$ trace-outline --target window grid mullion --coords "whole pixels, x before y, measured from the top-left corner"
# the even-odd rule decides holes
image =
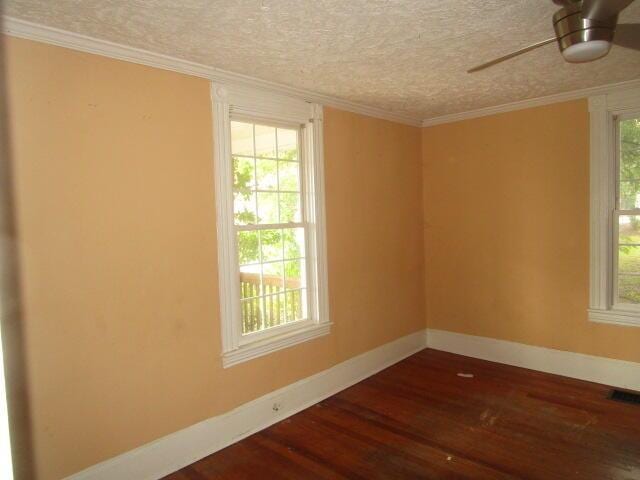
[[[263,230],[282,229],[305,228],[308,226],[304,223],[300,222],[292,222],[290,223],[261,224],[233,225],[236,231],[252,231]]]
[[[272,297],[274,298],[281,294],[283,292],[279,292],[275,293],[271,293],[258,296],[251,297],[247,297],[242,299],[244,301],[250,300],[254,300],[260,298]],[[293,293],[297,292],[301,292],[307,288],[305,287],[299,287],[292,289],[288,290],[288,292],[292,292]]]
[[[242,264],[242,266],[254,266],[278,263],[284,261],[298,261],[303,260],[307,257],[301,256],[297,257],[289,258],[284,258],[280,260],[274,260],[266,261],[262,263],[256,263]]]
[[[279,171],[280,167],[279,154],[279,149],[278,128],[275,128],[275,143],[276,151],[275,149],[276,163],[276,183],[277,201],[278,223],[280,223],[282,219],[281,213],[280,182]],[[283,287],[284,297],[285,313],[285,317],[284,319],[286,323],[286,297],[285,282],[285,278],[284,251],[284,238],[282,238],[281,247],[282,259],[280,262],[282,270],[281,275],[281,279]],[[279,301],[278,306],[279,308]]]
[[[619,277],[619,225],[621,201],[620,176],[620,169],[621,162],[619,154],[620,135],[618,118],[614,118],[614,135],[615,141],[614,166],[615,170],[614,209],[614,215],[612,228],[613,238],[613,251],[608,254],[613,256],[612,269],[613,277],[610,283],[611,290],[610,295],[610,304],[614,305],[618,303],[619,295],[618,291]]]
[[[258,313],[260,321],[264,322],[264,313],[265,309],[264,298],[262,297],[264,288],[263,286],[264,282],[262,262],[263,264],[262,243],[262,236],[261,232],[258,232],[258,242],[260,266],[258,291],[260,300],[259,303],[259,311]],[[258,173],[257,168],[256,134],[255,123],[252,123],[253,156],[254,168],[254,186],[253,184],[255,200],[256,223],[259,221],[259,206],[258,195],[255,189],[257,189],[257,177]]]
[[[633,209],[615,209],[614,212],[617,216],[630,215],[640,215],[640,208],[635,208]]]
[[[309,190],[307,183],[307,156],[312,154],[306,148],[309,144],[306,137],[310,133],[302,124],[298,138],[298,157],[300,164],[298,175],[298,181],[300,186],[301,194],[300,200],[301,202],[301,218],[306,225],[308,221],[308,201],[307,197]],[[305,230],[305,258],[304,262],[305,270],[305,277],[304,282],[307,287],[311,284],[310,280],[311,268],[308,252],[310,251],[310,247],[309,243],[310,239],[307,230]],[[311,317],[310,300],[310,292],[308,288],[306,291],[306,300],[305,305],[307,309],[306,315]],[[305,142],[303,146],[303,134]]]

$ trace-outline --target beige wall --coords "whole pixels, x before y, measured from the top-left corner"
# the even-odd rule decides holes
[[[9,94],[26,322],[25,331],[37,470],[41,479],[59,478],[231,408],[394,339],[424,328],[424,298],[422,250],[420,129],[326,108],[325,113],[325,140],[330,307],[334,327],[330,335],[226,370],[221,369],[209,85],[205,80],[23,40],[7,38]]]
[[[209,88],[205,80],[13,38],[6,38],[11,122],[26,321],[25,334],[37,470],[43,480],[59,478],[231,408],[425,326],[425,302],[428,327],[640,362],[640,329],[596,324],[587,321],[588,281],[588,114],[586,101],[570,102],[422,129],[413,128],[329,108],[325,109],[325,150],[330,297],[333,328],[331,335],[225,370],[221,368]]]
[[[453,123],[423,129],[424,192],[427,318],[428,327],[625,360],[640,362],[640,328],[605,325],[587,320],[589,260],[589,120],[586,99]]]

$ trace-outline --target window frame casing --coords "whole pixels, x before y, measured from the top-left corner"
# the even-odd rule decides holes
[[[589,98],[590,124],[590,289],[588,317],[591,321],[630,326],[640,326],[640,309],[638,305],[617,303],[617,269],[616,252],[618,227],[614,222],[619,211],[617,202],[619,175],[618,120],[640,115],[640,88],[629,88]]]
[[[324,188],[323,130],[323,106],[289,96],[239,85],[211,83],[211,92],[213,111],[214,166],[218,252],[218,271],[223,368],[231,366],[329,333],[331,324],[329,317]],[[289,323],[246,335],[241,333],[239,268],[233,206],[233,176],[230,123],[232,119],[245,120],[258,123],[300,125],[299,138],[302,181],[301,187],[307,263],[308,319]]]

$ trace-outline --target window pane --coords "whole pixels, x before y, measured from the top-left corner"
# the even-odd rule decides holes
[[[266,295],[264,298],[265,328],[279,325],[284,322],[284,271],[282,262],[276,262],[274,263],[268,263],[263,265],[263,288]]]
[[[618,229],[619,233],[618,248],[618,303],[640,303],[640,245],[640,215],[620,215]]]
[[[619,245],[623,246],[626,245],[640,244],[640,215],[619,215]]]
[[[258,208],[258,223],[263,224],[271,224],[278,223],[278,193],[257,192]]]
[[[628,274],[640,274],[640,246],[619,246],[618,267],[618,272]]]
[[[241,300],[241,305],[242,333],[245,334],[261,330],[263,329],[262,301],[262,297],[257,297],[246,300]]]
[[[233,168],[234,182],[233,187],[234,191],[248,194],[255,186],[254,158],[238,157],[233,157]]]
[[[305,248],[304,228],[292,228],[290,229],[283,229],[284,253],[284,259],[294,259],[306,256],[305,255]]]
[[[241,231],[237,233],[238,241],[238,257],[240,265],[252,264],[259,263],[259,235],[258,231]]]
[[[640,118],[625,120],[620,122],[620,183],[619,187],[620,205],[620,209],[627,209],[640,208]]]
[[[280,325],[285,323],[285,293],[280,293],[278,294],[268,295],[264,297],[264,308],[265,316],[264,328],[268,328]]]
[[[240,267],[241,298],[243,299],[260,296],[262,294],[261,283],[261,267],[258,263],[253,265],[244,265]]]
[[[278,162],[274,160],[257,159],[256,162],[257,188],[260,190],[277,190],[278,184],[278,175],[277,166]]]
[[[287,304],[286,319],[287,323],[306,318],[307,314],[306,313],[307,308],[306,305],[307,301],[306,296],[306,289],[302,289],[298,290],[286,291],[286,298]]]
[[[281,129],[277,129],[278,149],[278,158],[289,160],[298,160],[297,147],[298,149],[297,140],[297,131],[289,129]]]
[[[251,193],[247,194],[243,193],[234,193],[234,219],[236,225],[244,225],[256,223],[257,216],[256,215],[256,204],[255,193]]]
[[[284,270],[282,262],[276,262],[272,263],[267,263],[262,265],[263,280],[263,289],[265,294],[280,293],[284,288]]]
[[[252,156],[254,155],[253,133],[253,124],[235,121],[231,121],[231,148],[232,154]]]
[[[256,157],[263,157],[276,158],[276,129],[273,127],[255,124],[255,141]]]
[[[634,275],[619,275],[618,280],[618,303],[640,304],[640,276]]]
[[[300,194],[296,193],[280,193],[280,223],[297,222],[301,222],[301,215]]]
[[[298,289],[306,286],[305,259],[300,259],[302,260],[288,261],[284,262],[285,280],[285,285],[286,289]]]
[[[295,162],[285,162],[281,161],[278,162],[279,186],[279,190],[284,191],[300,191],[300,176],[299,163]]]
[[[620,205],[620,209],[627,210],[636,208],[640,208],[640,204],[638,195],[639,191],[638,189],[640,185],[636,180],[629,181],[625,180],[620,180],[620,200],[619,198]]]
[[[280,230],[262,230],[260,233],[261,246],[262,252],[262,261],[264,262],[282,259],[283,254],[282,231]]]

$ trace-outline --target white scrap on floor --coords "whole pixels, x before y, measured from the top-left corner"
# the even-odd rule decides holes
[[[474,378],[474,374],[468,373],[457,373],[457,376],[465,378]]]

